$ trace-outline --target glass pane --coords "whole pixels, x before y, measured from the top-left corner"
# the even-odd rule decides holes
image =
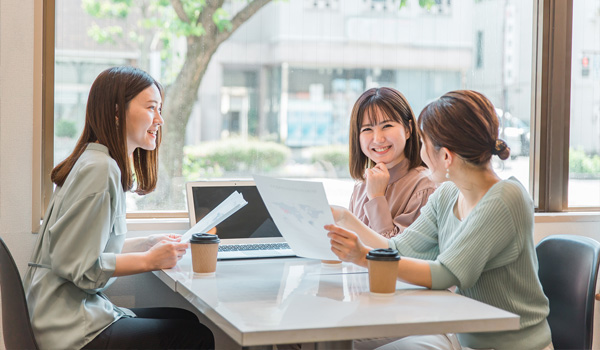
[[[573,2],[573,26],[571,88],[571,109],[568,198],[568,207],[600,207],[600,0],[579,0]]]
[[[121,64],[133,64],[147,70],[167,87],[164,130],[175,131],[170,139],[165,136],[161,149],[161,175],[158,191],[143,197],[130,195],[128,210],[185,210],[183,185],[186,181],[222,178],[249,179],[253,174],[318,180],[324,183],[331,204],[348,205],[354,182],[348,174],[348,140],[350,111],[358,96],[368,88],[386,86],[396,88],[407,97],[417,115],[426,104],[450,90],[475,89],[487,95],[495,105],[502,125],[501,135],[512,149],[512,157],[504,162],[495,159],[494,165],[501,177],[515,176],[526,186],[529,180],[529,150],[531,107],[531,59],[533,4],[527,1],[506,0],[451,1],[389,0],[289,0],[268,3],[211,52],[210,42],[200,40],[203,29],[182,23],[168,1],[56,0],[56,125],[55,160],[60,161],[69,153],[83,124],[87,91],[96,75],[106,67]],[[230,16],[244,9],[249,1],[226,1],[222,11],[213,17],[222,31],[231,30]],[[186,2],[186,14],[194,16],[194,2]]]

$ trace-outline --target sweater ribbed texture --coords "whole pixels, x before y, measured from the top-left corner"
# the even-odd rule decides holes
[[[550,331],[546,321],[549,310],[548,301],[543,292],[537,275],[538,265],[533,238],[534,213],[532,200],[521,184],[514,177],[493,185],[463,222],[455,217],[453,209],[459,194],[458,188],[451,182],[446,182],[433,193],[418,219],[400,235],[390,240],[390,246],[397,249],[404,256],[436,261],[447,269],[436,269],[436,273],[432,273],[432,290],[449,288],[448,281],[457,281],[457,293],[519,315],[521,329],[517,331],[486,333],[475,333],[460,335],[461,345],[474,348],[515,349],[541,349],[551,342]],[[442,276],[444,272],[455,276]]]

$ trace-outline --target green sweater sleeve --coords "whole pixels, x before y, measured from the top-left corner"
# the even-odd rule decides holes
[[[431,289],[436,290],[446,289],[451,287],[457,285],[459,282],[455,275],[438,261],[429,261],[429,266],[431,271],[432,285]]]

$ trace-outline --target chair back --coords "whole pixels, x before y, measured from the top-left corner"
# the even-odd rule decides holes
[[[538,275],[544,291],[549,300],[550,308],[548,320],[552,334],[553,345],[555,349],[591,349],[592,345],[595,294],[600,252],[600,243],[590,238],[574,235],[553,235],[545,238],[537,245],[536,250],[539,263]]]
[[[30,321],[28,309],[22,282],[20,275],[14,260],[4,241],[0,238],[0,289],[2,313],[2,323],[4,343],[6,349],[38,349],[33,333]]]

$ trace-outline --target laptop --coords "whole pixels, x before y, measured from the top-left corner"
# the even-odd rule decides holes
[[[219,224],[209,232],[218,234],[220,242],[217,260],[288,257],[296,256],[285,241],[272,219],[259,193],[254,181],[197,181],[186,183],[186,190],[190,227],[194,225],[207,214],[235,191],[241,193],[248,204],[243,207]]]

